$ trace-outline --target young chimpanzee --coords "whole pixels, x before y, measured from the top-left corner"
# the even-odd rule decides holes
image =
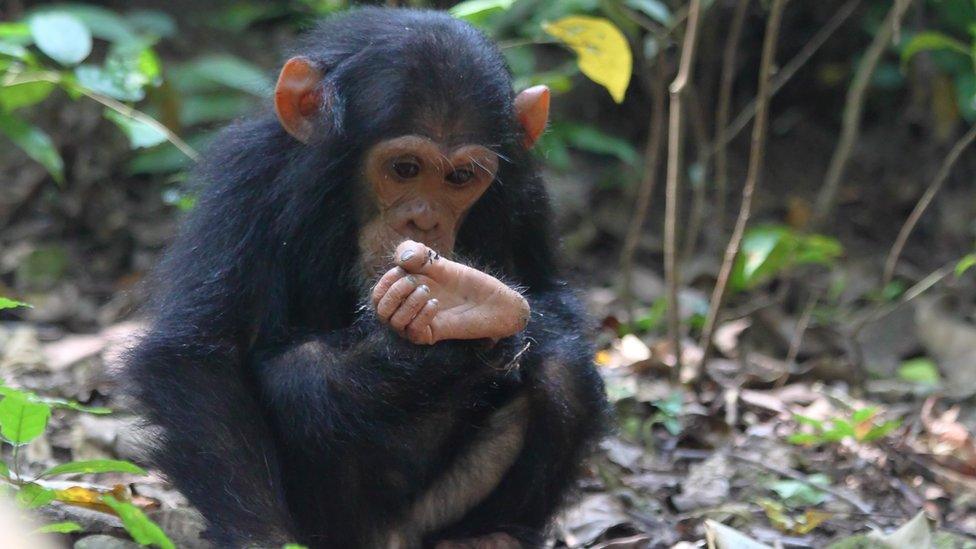
[[[540,86],[515,94],[500,51],[474,28],[443,13],[364,7],[326,21],[304,38],[281,72],[275,93],[275,114],[236,124],[224,132],[196,175],[208,187],[156,273],[149,328],[127,358],[126,379],[154,434],[150,458],[207,518],[209,536],[220,547],[278,546],[290,540],[322,548],[496,547],[536,546],[606,423],[603,384],[593,368],[580,305],[557,275],[551,244],[548,199],[528,151],[547,125],[549,90]]]

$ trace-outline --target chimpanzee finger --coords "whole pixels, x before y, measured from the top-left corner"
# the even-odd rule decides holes
[[[430,298],[431,293],[429,288],[426,284],[421,284],[404,300],[396,311],[391,317],[389,322],[391,327],[398,331],[403,331],[407,326],[421,310]]]
[[[413,273],[419,272],[423,265],[428,261],[431,251],[426,245],[412,240],[405,240],[398,245],[395,252],[394,262],[399,266],[408,272]]]
[[[400,306],[403,301],[414,291],[419,283],[416,277],[409,275],[395,282],[379,301],[376,307],[376,311],[379,318],[385,322],[389,322],[390,318]]]
[[[375,308],[381,299],[388,291],[393,284],[408,274],[400,267],[394,267],[386,272],[375,284],[371,294],[371,303]]]
[[[406,327],[405,332],[407,339],[416,344],[421,344],[430,345],[436,342],[431,327],[431,323],[439,309],[439,301],[435,298],[428,300],[421,310]]]

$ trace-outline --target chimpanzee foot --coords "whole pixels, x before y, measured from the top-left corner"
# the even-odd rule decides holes
[[[520,542],[511,536],[505,533],[495,533],[489,535],[480,537],[460,540],[447,540],[436,543],[435,549],[520,549],[522,546]]]
[[[395,261],[397,265],[382,276],[373,289],[372,302],[379,318],[413,343],[428,344],[450,339],[501,339],[521,331],[527,324],[530,312],[528,302],[517,292],[494,277],[476,269],[444,258],[422,243],[407,240],[397,247]]]

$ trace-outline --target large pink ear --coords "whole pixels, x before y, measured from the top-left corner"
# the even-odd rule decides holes
[[[550,96],[550,91],[548,87],[543,85],[538,85],[527,89],[519,93],[516,97],[514,103],[517,117],[524,130],[525,136],[524,146],[529,149],[534,145],[545,129],[548,119]]]
[[[312,135],[314,127],[313,122],[314,116],[321,106],[322,99],[320,89],[322,74],[307,58],[299,56],[289,59],[281,70],[275,90],[275,108],[279,121],[287,132],[302,142],[308,142]]]

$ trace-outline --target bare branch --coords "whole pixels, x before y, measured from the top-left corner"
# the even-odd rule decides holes
[[[716,208],[716,223],[721,230],[724,226],[727,192],[727,184],[728,172],[726,151],[727,141],[721,141],[725,136],[725,130],[730,115],[732,91],[735,74],[735,62],[746,15],[750,0],[738,0],[735,8],[723,51],[721,80],[715,126],[714,149],[715,158]]]
[[[652,95],[652,111],[649,121],[648,131],[649,137],[645,148],[642,177],[636,200],[635,208],[622,250],[620,260],[622,279],[622,298],[630,323],[634,323],[632,283],[633,260],[649,210],[656,183],[664,132],[665,108],[665,62],[659,55],[655,63],[657,77],[651,79]]]
[[[886,259],[882,281],[883,287],[891,282],[897,262],[912,231],[947,179],[952,169],[964,150],[976,140],[976,125],[973,125],[956,143],[944,159],[931,183],[900,230],[898,235]]]
[[[764,158],[769,105],[771,93],[771,79],[779,30],[786,0],[773,0],[766,26],[759,78],[756,120],[753,127],[751,148],[747,176],[742,193],[742,201],[733,233],[729,241],[711,298],[710,305],[703,329],[700,345],[704,351],[701,362],[695,370],[689,370],[687,377],[683,376],[682,382],[690,383],[696,380],[711,348],[713,334],[731,273],[750,216],[755,191],[759,183]]]
[[[859,135],[863,108],[870,81],[886,49],[891,43],[911,0],[895,0],[878,31],[859,63],[848,91],[843,114],[841,135],[828,168],[824,183],[818,195],[815,207],[815,222],[822,223],[828,218],[834,207],[841,180]]]
[[[688,15],[688,22],[684,38],[678,72],[670,87],[671,100],[669,118],[669,131],[664,238],[664,257],[667,294],[667,306],[668,332],[675,356],[674,372],[681,372],[682,366],[680,313],[678,301],[678,287],[680,283],[680,274],[677,255],[677,213],[680,175],[682,170],[681,158],[683,134],[683,99],[690,77],[695,55],[698,29],[700,20],[701,0],[691,0]]]

